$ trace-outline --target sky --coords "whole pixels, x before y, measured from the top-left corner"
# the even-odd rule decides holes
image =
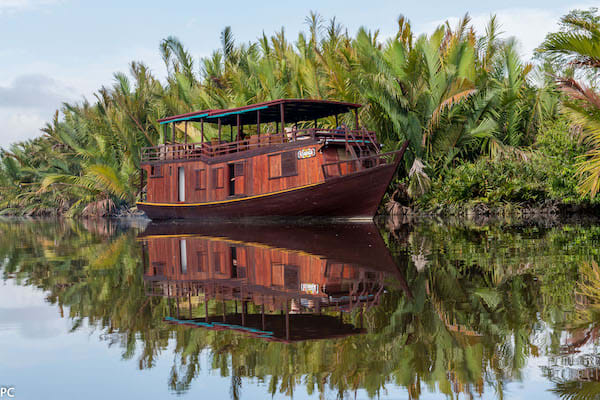
[[[153,367],[140,370],[141,346],[137,346],[135,355],[128,359],[123,357],[123,349],[117,342],[110,346],[110,341],[117,337],[106,333],[106,329],[93,329],[85,320],[79,329],[71,332],[75,319],[61,317],[58,305],[49,303],[46,293],[36,287],[19,285],[10,279],[0,282],[0,343],[10,343],[10,346],[0,346],[0,386],[15,388],[15,399],[42,399],[46,400],[80,398],[88,400],[121,399],[215,399],[228,398],[231,379],[214,370],[210,352],[206,350],[199,354],[199,368],[197,376],[184,396],[177,395],[169,389],[168,383],[175,356],[175,340],[169,340],[168,345],[155,355]],[[542,350],[539,357],[526,357],[520,380],[504,382],[503,390],[505,397],[513,399],[556,399],[555,395],[549,391],[554,385],[545,377],[543,367],[555,365],[553,359],[544,354],[545,344],[549,341],[550,329],[542,323],[543,331],[538,331],[534,344]],[[268,378],[263,381],[256,378],[242,378],[241,397],[245,399],[263,399],[284,400],[288,398],[285,394],[277,393],[273,396],[269,393]],[[385,389],[381,394],[382,399],[404,399],[409,397],[407,389],[387,383]],[[315,399],[319,394],[317,390],[310,396],[305,385],[296,385],[293,398],[297,400]],[[423,390],[422,400],[440,400],[448,397],[437,390]],[[484,388],[483,400],[497,399],[496,389],[487,382]],[[335,398],[337,393],[326,386],[325,398]],[[576,371],[576,364],[573,369],[559,366],[554,369],[559,372]],[[369,398],[365,390],[359,390],[357,398],[365,400]],[[594,349],[582,349],[582,354],[595,354]],[[64,315],[69,316],[69,309],[64,309]]]
[[[491,14],[496,14],[504,35],[518,37],[523,58],[528,59],[547,33],[557,29],[560,16],[575,8],[600,7],[600,1],[528,0],[508,0],[498,1],[470,0],[436,1],[376,0],[364,1],[352,0],[254,1],[201,1],[105,0],[101,1],[53,0],[0,0],[0,136],[0,147],[8,148],[9,144],[41,135],[40,130],[63,102],[94,101],[93,94],[99,87],[113,84],[113,74],[118,71],[127,72],[130,61],[144,61],[160,79],[166,72],[158,50],[159,42],[170,35],[178,37],[197,61],[220,47],[219,34],[225,26],[231,26],[236,40],[240,42],[254,41],[264,32],[269,35],[284,27],[288,38],[294,40],[299,31],[306,30],[305,18],[312,9],[327,19],[334,17],[353,35],[362,26],[372,30],[379,29],[381,37],[393,37],[397,28],[397,19],[402,14],[410,20],[416,33],[431,33],[435,27],[447,20],[454,24],[468,11],[476,29],[481,33]]]

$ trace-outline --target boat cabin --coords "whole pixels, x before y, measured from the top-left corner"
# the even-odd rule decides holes
[[[154,219],[203,217],[212,216],[301,215],[331,215],[341,204],[332,205],[327,198],[334,194],[343,195],[354,188],[345,185],[332,194],[326,190],[314,191],[305,190],[334,179],[388,163],[380,154],[380,146],[374,133],[360,127],[358,116],[359,104],[321,100],[282,99],[236,108],[221,110],[203,110],[161,119],[165,138],[170,137],[170,143],[142,149],[141,158],[142,177],[141,184],[143,199],[137,205]],[[374,213],[372,202],[347,211],[343,214],[365,214]],[[313,203],[298,207],[297,201],[311,199]],[[353,128],[349,127],[341,121],[353,121]],[[383,178],[386,188],[390,178]],[[291,209],[290,202],[297,204]]]

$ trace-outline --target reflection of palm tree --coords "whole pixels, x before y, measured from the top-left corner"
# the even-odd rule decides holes
[[[231,374],[231,378],[230,395],[232,400],[239,400],[241,396],[241,388],[242,384],[241,377],[238,376],[233,373]]]
[[[561,348],[561,354],[573,354],[579,352],[584,345],[597,339],[600,328],[600,267],[593,261],[589,263],[585,262],[580,267],[581,278],[577,284],[576,308],[575,317],[571,323],[571,338]],[[590,400],[600,398],[600,375],[596,365],[595,367],[576,370],[576,376],[569,379],[551,377],[555,384],[552,392],[558,395],[563,400]]]
[[[559,381],[551,391],[563,400],[595,400],[600,398],[600,382],[563,381]]]
[[[554,61],[562,72],[562,77],[558,79],[559,86],[568,97],[568,101],[563,102],[564,113],[570,119],[574,126],[580,127],[584,136],[590,147],[586,160],[580,164],[579,172],[582,176],[579,189],[582,193],[594,196],[600,189],[600,94],[595,87],[597,83],[598,72],[600,68],[600,47],[597,43],[600,39],[600,22],[595,8],[589,11],[574,10],[562,18],[560,31],[548,34],[537,51]],[[574,73],[580,76],[587,76],[588,84],[573,78]]]
[[[134,234],[104,227],[90,231],[75,223],[71,225],[16,225],[0,223],[0,234],[9,241],[0,241],[0,258],[3,262],[3,274],[20,277],[21,281],[45,289],[51,302],[69,307],[74,330],[86,319],[109,339],[122,346],[124,359],[138,356],[140,368],[152,368],[171,340],[174,345],[174,360],[169,379],[170,390],[182,393],[189,389],[200,373],[200,358],[205,350],[210,356],[211,369],[231,378],[230,396],[239,399],[243,377],[255,377],[268,383],[270,394],[283,393],[291,397],[298,385],[306,385],[308,393],[334,391],[339,397],[363,389],[374,398],[388,385],[404,386],[413,398],[420,397],[424,384],[450,396],[460,391],[469,394],[482,393],[484,381],[494,384],[501,398],[506,381],[519,378],[527,356],[537,352],[530,340],[536,332],[536,313],[544,314],[551,300],[541,295],[544,285],[552,285],[555,279],[544,279],[551,267],[543,256],[532,260],[531,254],[551,254],[551,248],[540,248],[550,242],[562,254],[562,243],[574,241],[569,232],[547,232],[534,239],[505,234],[501,228],[468,228],[421,225],[413,229],[411,241],[398,242],[388,234],[386,239],[404,268],[400,271],[409,284],[412,296],[408,297],[401,291],[389,289],[378,306],[363,313],[363,320],[370,334],[338,339],[284,344],[236,335],[231,332],[207,331],[162,323],[169,306],[166,300],[157,297],[147,298],[142,276],[143,268]],[[413,246],[427,249],[430,267],[420,271],[409,263]],[[357,324],[360,317],[358,310],[344,318]],[[216,312],[222,302],[209,301],[209,312]],[[587,278],[591,287],[598,284],[591,279],[598,274],[592,271]],[[564,267],[574,259],[569,258],[559,266]],[[192,312],[205,312],[202,307]],[[592,228],[590,235],[598,235]]]

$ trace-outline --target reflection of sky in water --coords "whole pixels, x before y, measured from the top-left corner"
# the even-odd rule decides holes
[[[15,385],[18,399],[56,399],[84,397],[88,399],[123,398],[137,398],[158,399],[177,396],[170,392],[167,383],[172,365],[173,345],[172,340],[168,349],[159,354],[155,368],[139,370],[136,357],[126,361],[121,358],[122,350],[118,345],[109,346],[107,341],[101,340],[98,333],[88,327],[69,333],[72,323],[68,318],[61,318],[58,307],[47,302],[42,291],[32,287],[16,285],[13,281],[6,281],[0,287],[0,385]],[[522,371],[523,381],[510,383],[505,386],[505,398],[530,400],[555,397],[548,390],[552,385],[542,374],[542,368],[549,365],[548,357],[543,356],[538,358],[529,358],[526,366]],[[201,353],[200,374],[183,397],[214,399],[229,398],[230,377],[220,377],[217,370],[211,372],[209,355],[206,351]],[[242,379],[242,399],[267,399],[271,397],[268,391],[267,382],[260,382],[256,379]],[[408,399],[407,390],[388,383],[381,395],[382,399]],[[309,397],[303,385],[297,385],[294,394],[294,399],[318,398],[318,392]],[[424,387],[421,399],[442,399],[444,395],[430,392]],[[496,397],[495,389],[486,384],[483,399],[491,399]],[[357,393],[356,399],[368,399],[367,394],[362,390]],[[325,392],[325,399],[335,399],[335,392]],[[545,335],[541,332],[539,339],[542,349]],[[275,399],[284,399],[285,395],[277,394]]]

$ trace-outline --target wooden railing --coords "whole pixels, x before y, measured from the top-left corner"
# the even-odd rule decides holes
[[[141,148],[141,162],[148,162],[170,160],[196,159],[204,157],[214,157],[279,144],[299,141],[308,139],[344,143],[348,146],[371,146],[377,151],[378,147],[374,132],[363,130],[335,129],[318,129],[312,128],[280,133],[260,135],[253,135],[240,141],[227,142],[181,143]]]
[[[375,155],[355,158],[322,164],[321,166],[324,178],[326,179],[344,176],[352,173],[382,165],[388,164],[394,161],[396,156],[398,156],[402,151],[396,151],[394,152],[377,154]]]

